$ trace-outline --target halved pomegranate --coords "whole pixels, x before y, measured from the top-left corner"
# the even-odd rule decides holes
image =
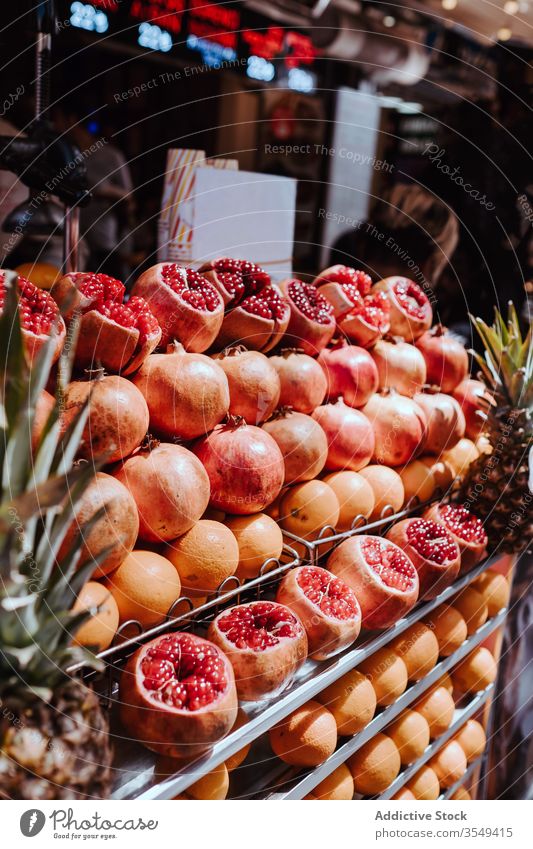
[[[238,706],[233,670],[229,661],[216,645],[193,634],[176,632],[153,640],[140,648],[129,659],[121,675],[119,690],[119,716],[127,732],[152,751],[175,758],[188,758],[202,753],[225,736],[231,729],[236,719]]]
[[[246,260],[235,259],[227,257],[220,257],[203,264],[199,269],[200,273],[210,280],[222,297],[225,307],[233,307],[249,296],[257,294],[265,288],[271,285],[270,275],[259,266]]]
[[[390,334],[401,336],[409,342],[414,341],[431,327],[432,320],[432,310],[429,300],[420,287],[413,281],[407,278],[399,276],[394,276],[383,279],[374,285],[372,292],[384,291],[390,303]]]
[[[333,307],[329,301],[324,297],[312,283],[306,283],[297,279],[286,279],[280,284],[281,290],[288,299],[290,306],[290,318],[286,335],[287,344],[300,348],[307,354],[315,356],[328,345],[335,332],[336,326]]]
[[[214,341],[220,329],[224,314],[224,305],[221,295],[209,280],[197,271],[171,263],[159,263],[146,270],[133,285],[132,294],[143,297],[160,324],[162,331],[161,344],[165,346],[175,340],[182,343],[187,351],[200,353],[208,349]]]
[[[215,342],[215,346],[217,350],[241,343],[250,349],[266,352],[276,346],[281,339],[289,323],[290,311],[289,306],[277,286],[272,285],[263,289],[257,294],[251,295],[243,300],[227,313],[223,321],[221,330]]]
[[[310,657],[315,660],[325,660],[337,654],[357,640],[361,626],[361,611],[355,593],[346,583],[326,570],[315,566],[303,566],[290,570],[284,577],[277,591],[276,601],[287,606],[298,615],[306,631]]]
[[[347,539],[336,548],[330,556],[327,565],[328,569],[343,580],[354,590],[362,611],[362,623],[365,628],[388,628],[410,611],[417,601],[419,592],[419,581],[416,569],[407,555],[397,545],[381,537],[366,535],[359,535]]]
[[[425,518],[408,518],[397,523],[386,533],[386,538],[400,547],[409,557],[418,572],[420,588],[419,595],[420,599],[430,599],[435,597],[455,580],[459,572],[461,561],[460,549],[443,524]]]
[[[328,384],[328,398],[334,400],[341,396],[350,407],[363,407],[378,388],[378,371],[375,363],[369,352],[358,346],[347,344],[343,341],[331,348],[327,348],[320,353],[318,360],[324,370]]]
[[[323,295],[332,303],[339,330],[350,342],[365,348],[371,347],[379,338],[389,331],[390,323],[390,305],[384,292],[370,292],[371,278],[365,272],[341,265],[337,265],[326,269],[313,281]]]
[[[259,601],[236,606],[219,614],[209,627],[208,637],[224,651],[233,667],[238,695],[242,700],[251,701],[274,697],[287,687],[295,673],[307,658],[307,637],[303,626],[298,617],[284,605],[269,601]]]
[[[82,313],[74,363],[79,368],[93,368],[99,364],[110,371],[129,374],[136,370],[159,343],[161,336],[161,328],[144,299],[138,296],[131,297],[127,303],[123,303],[125,288],[121,282],[104,274],[73,272],[61,278],[53,287],[51,292],[56,302],[66,310],[66,316],[71,317],[77,309]]]
[[[19,299],[20,322],[26,360],[30,366],[50,336],[54,334],[56,341],[53,363],[59,358],[65,340],[66,330],[64,321],[54,300],[49,293],[37,287],[23,276],[19,275],[17,284]],[[5,295],[4,280],[4,273],[0,270],[0,316],[3,311]]]
[[[461,554],[461,564],[460,573],[463,574],[475,566],[486,554],[488,539],[480,519],[463,506],[452,504],[435,504],[428,508],[423,517],[443,524],[459,547]]]

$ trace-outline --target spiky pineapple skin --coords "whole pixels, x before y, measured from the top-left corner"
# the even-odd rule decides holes
[[[4,798],[16,800],[70,800],[107,797],[110,791],[112,750],[109,744],[107,715],[94,691],[78,680],[72,679],[54,692],[51,701],[19,699],[15,698],[3,700],[0,724],[0,793]]]

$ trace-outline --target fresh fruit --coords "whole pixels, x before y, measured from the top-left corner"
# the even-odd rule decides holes
[[[123,462],[114,473],[116,478],[128,488],[137,506],[139,521],[139,535],[144,541],[163,542],[173,539],[189,530],[202,515],[207,507],[210,489],[208,476],[201,462],[186,448],[168,443],[160,443],[152,440]]]
[[[222,298],[210,281],[197,271],[171,263],[158,263],[142,273],[133,286],[132,294],[143,297],[157,319],[162,330],[161,345],[165,346],[172,341],[180,342],[188,352],[200,353],[208,349],[214,341],[220,329],[224,314],[224,306]]]
[[[465,573],[482,560],[486,553],[486,548],[488,540],[481,521],[472,513],[464,507],[453,504],[435,504],[427,509],[424,514],[424,518],[443,524],[459,547],[461,554],[461,573]]]
[[[230,662],[217,646],[191,633],[176,632],[172,634],[158,637],[139,648],[129,659],[121,675],[119,689],[119,715],[126,732],[151,750],[170,757],[183,758],[192,757],[205,751],[225,736],[233,727],[237,714],[237,698],[233,672]]]
[[[407,789],[410,790],[416,800],[434,801],[437,800],[440,794],[440,785],[437,775],[431,767],[424,765],[421,768],[406,785]]]
[[[400,772],[401,762],[397,747],[390,737],[382,733],[378,733],[369,741],[350,757],[348,761],[348,766],[353,775],[355,791],[363,795],[372,796],[381,793],[388,788]]]
[[[453,688],[454,690],[453,683],[451,677],[448,672],[444,672],[441,676],[434,684],[434,688],[443,687],[453,696]]]
[[[225,763],[228,773],[238,768],[246,758],[248,755],[251,747],[251,743],[248,743],[235,753],[228,758]],[[241,708],[238,709],[237,717],[231,731],[234,732],[245,726],[248,721],[248,714]]]
[[[352,669],[317,695],[316,699],[331,711],[335,719],[339,736],[350,736],[362,730],[373,719],[376,709],[376,693],[369,678],[357,669]]]
[[[440,457],[442,453],[454,448],[464,435],[465,429],[464,415],[457,401],[451,396],[442,393],[426,391],[415,394],[414,399],[424,412],[427,422],[427,429],[424,437],[423,448],[424,453],[432,454]]]
[[[217,364],[222,368],[228,380],[230,400],[229,409],[230,414],[242,417],[249,424],[258,425],[267,420],[278,406],[281,391],[279,375],[271,362],[264,354],[257,351],[250,351],[238,346],[229,348],[214,357]]]
[[[435,481],[436,486],[442,495],[447,494],[454,480],[454,473],[450,466],[441,458],[438,459],[430,456],[422,456],[419,461],[426,465],[429,469]]]
[[[315,408],[322,404],[327,390],[327,381],[323,370],[316,360],[296,349],[281,349],[280,354],[271,356],[269,360],[278,373],[281,389],[279,400],[280,406],[292,406],[295,411],[308,414],[312,413]]]
[[[409,681],[417,681],[426,676],[437,663],[439,655],[439,647],[437,639],[433,631],[421,622],[416,622],[402,633],[391,645],[394,652],[404,661],[407,671]]]
[[[354,590],[361,607],[363,627],[368,628],[387,628],[407,614],[417,601],[419,588],[419,581],[415,567],[401,549],[389,541],[376,536],[360,535],[345,540],[331,554],[328,561],[328,569],[347,583]]]
[[[442,604],[425,618],[426,625],[434,632],[439,644],[439,654],[444,657],[447,657],[455,652],[463,643],[467,636],[467,625],[462,615],[453,606]]]
[[[301,622],[293,612],[283,605],[268,601],[259,601],[236,606],[219,614],[209,626],[208,637],[224,651],[233,667],[239,697],[247,702],[276,696],[288,686],[297,670],[307,658],[307,638]]]
[[[375,521],[381,518],[385,508],[389,508],[386,515],[394,514],[400,511],[404,503],[405,494],[402,480],[398,472],[385,466],[377,465],[369,465],[358,472],[370,485],[374,493],[375,503],[370,518]]]
[[[221,330],[215,342],[215,349],[220,350],[236,344],[243,344],[249,349],[265,352],[269,351],[276,346],[283,336],[289,323],[290,313],[289,305],[277,286],[271,285],[263,289],[258,293],[245,298],[236,306],[226,313]]]
[[[341,265],[336,265],[322,271],[313,282],[332,304],[340,333],[355,344],[369,349],[383,334],[388,332],[390,324],[390,305],[384,292],[370,292],[371,278],[365,272]]]
[[[370,422],[374,430],[375,439],[374,462],[389,466],[403,466],[415,457],[422,445],[426,427],[426,420],[423,412],[416,402],[397,393],[393,390],[387,390],[374,394],[363,408],[362,412]]]
[[[310,480],[318,476],[324,467],[328,454],[328,442],[325,432],[317,421],[312,417],[283,407],[267,422],[263,426],[263,430],[270,434],[277,444],[284,458],[285,474],[285,484],[290,484]]]
[[[329,403],[316,408],[312,415],[314,420],[319,424],[325,433],[328,445],[326,464],[327,470],[345,470],[358,471],[368,465],[375,448],[375,440],[373,430],[368,420],[361,412],[346,405],[340,398],[336,403]]]
[[[455,703],[450,693],[442,686],[434,686],[412,705],[412,709],[422,715],[426,720],[430,729],[431,740],[437,738],[447,730],[453,719],[455,708]]]
[[[404,487],[405,501],[408,502],[412,499],[416,498],[419,502],[423,502],[431,498],[437,487],[434,475],[430,465],[426,465],[422,460],[413,460],[400,470],[400,475]]]
[[[56,402],[54,396],[45,390],[43,390],[38,397],[35,406],[33,424],[31,434],[31,445],[32,453],[36,453],[44,433],[49,417],[53,410]]]
[[[282,528],[304,539],[311,540],[315,538],[323,527],[328,526],[335,527],[338,521],[340,509],[337,497],[332,489],[325,482],[318,480],[314,480],[295,485],[287,490],[280,503],[280,521]]]
[[[346,764],[342,763],[336,769],[314,788],[312,792],[305,798],[316,800],[352,800],[354,793],[354,785],[352,776]]]
[[[370,484],[359,473],[351,471],[338,471],[327,475],[323,479],[333,490],[337,496],[340,508],[339,518],[335,530],[342,532],[350,529],[354,520],[358,517],[369,518],[374,508],[375,502],[374,492]]]
[[[17,266],[15,270],[19,275],[24,277],[36,286],[42,289],[49,290],[56,281],[60,279],[61,275],[60,269],[54,264],[43,262],[27,262]]]
[[[255,264],[248,261],[224,257],[220,257],[203,264],[199,270],[215,287],[222,297],[225,306],[233,307],[239,303],[245,298],[256,295],[271,284],[271,280],[267,272]]]
[[[106,581],[106,587],[112,594],[118,607],[121,623],[131,620],[137,620],[145,630],[163,621],[172,605],[180,596],[181,584],[179,575],[169,560],[155,552],[139,550],[135,550],[130,553],[119,567]]]
[[[474,693],[484,690],[496,680],[497,668],[494,658],[490,651],[485,646],[479,646],[472,651],[458,664],[453,669],[451,673],[454,686],[462,693]]]
[[[487,419],[486,411],[488,404],[486,400],[489,396],[485,385],[482,381],[467,378],[457,385],[452,393],[454,398],[457,400],[464,414],[466,426],[465,430],[465,434],[468,439],[475,440],[485,428]]]
[[[349,407],[358,408],[364,406],[378,387],[378,373],[374,361],[367,351],[356,346],[341,343],[333,348],[327,348],[320,353],[318,360],[322,367],[327,379],[327,394],[330,401],[341,397]]]
[[[167,546],[164,553],[179,574],[184,594],[193,597],[203,597],[216,591],[226,578],[235,573],[239,560],[239,549],[237,541],[229,528],[217,521],[200,519],[187,531]]]
[[[391,388],[403,395],[412,398],[421,390],[426,381],[426,368],[424,358],[417,348],[405,341],[392,338],[378,341],[371,350],[372,357],[377,367],[379,379],[379,390]]]
[[[144,299],[138,296],[132,297],[124,304],[125,286],[119,281],[106,275],[97,273],[74,272],[64,276],[52,287],[51,294],[70,319],[78,309],[81,313],[79,334],[76,345],[75,364],[81,369],[101,366],[112,372],[119,372],[127,375],[133,373],[156,347],[161,340],[161,328]]]
[[[442,458],[452,469],[456,478],[463,478],[468,471],[469,467],[478,457],[479,453],[474,443],[470,439],[461,438],[454,447],[444,452]]]
[[[315,660],[325,660],[335,655],[353,643],[358,637],[361,626],[361,613],[357,599],[352,590],[342,581],[324,569],[314,566],[302,566],[291,570],[284,576],[276,595],[276,601],[290,608],[302,622],[307,635],[309,657]]]
[[[408,681],[407,668],[403,660],[389,647],[387,646],[376,651],[358,666],[359,671],[366,676],[373,686],[376,695],[377,705],[382,706],[387,706],[393,703],[406,689]]]
[[[479,456],[484,455],[491,455],[493,452],[492,446],[490,440],[486,435],[482,433],[477,438],[474,443],[477,450]]]
[[[386,732],[397,746],[399,752],[402,765],[409,765],[422,756],[430,741],[430,730],[426,719],[418,712],[408,709],[403,711],[395,721],[387,727]]]
[[[101,373],[96,379],[85,381],[73,381],[66,387],[63,410],[63,418],[66,426],[83,406],[90,394],[89,415],[83,433],[78,454],[82,459],[89,460],[98,457],[105,459],[105,463],[114,463],[130,455],[142,442],[148,430],[149,424],[149,414],[146,402],[141,393],[130,380],[116,375],[105,376]]]
[[[501,574],[489,568],[479,576],[472,585],[481,593],[487,606],[488,613],[488,617],[493,617],[503,608],[508,605],[510,594],[510,586],[508,580]]]
[[[485,749],[486,743],[486,736],[485,731],[481,723],[473,719],[469,719],[461,728],[457,734],[453,738],[461,747],[465,754],[467,762],[470,763],[482,755]]]
[[[428,330],[432,322],[432,311],[430,303],[427,297],[419,286],[411,280],[400,276],[393,276],[384,279],[375,284],[372,291],[384,291],[390,303],[390,331],[392,335],[399,335],[411,343]]]
[[[206,800],[213,801],[226,799],[229,788],[229,776],[226,764],[221,764],[203,776],[193,784],[187,788],[184,794],[184,798],[195,800]]]
[[[279,723],[271,728],[269,732],[270,742],[274,753],[284,762],[294,766],[313,767],[322,763],[334,752],[337,742],[337,729],[334,717],[328,709],[316,701],[310,700]]]
[[[461,801],[463,802],[472,800],[472,797],[469,791],[462,786],[460,786],[450,798],[451,800],[456,801]]]
[[[89,530],[83,533],[83,544],[78,561],[78,565],[88,560],[95,560],[94,578],[105,575],[115,570],[133,549],[139,529],[139,521],[135,502],[125,486],[113,477],[99,471],[75,505],[75,518],[69,527],[59,550],[58,559],[60,560],[68,554],[76,536],[86,523],[92,519],[98,511],[103,510],[103,514]],[[101,562],[95,562],[108,550]]]
[[[464,618],[467,625],[467,631],[468,635],[475,633],[486,621],[488,617],[488,609],[483,596],[474,586],[469,586],[464,589],[452,599],[452,604]]]
[[[29,365],[33,364],[42,348],[51,335],[56,339],[52,361],[57,361],[64,345],[66,330],[64,321],[53,298],[45,291],[37,287],[23,276],[19,275],[17,286],[19,302],[20,327],[22,336],[24,355]],[[0,315],[4,313],[5,291],[3,270],[0,270]]]
[[[207,436],[195,443],[194,452],[206,470],[211,485],[210,506],[233,514],[246,515],[261,511],[275,500],[283,486],[285,470],[283,455],[274,439],[261,428],[245,424],[242,420],[231,419],[227,424],[218,426]]]
[[[279,559],[283,548],[283,538],[281,530],[275,520],[263,513],[258,513],[250,516],[240,516],[228,518],[225,523],[237,540],[239,552],[239,559],[236,574],[241,580],[247,580],[258,576],[264,563],[271,559]]]
[[[468,355],[462,343],[441,324],[437,324],[429,330],[422,334],[416,341],[416,345],[424,357],[427,370],[427,384],[438,386],[443,393],[450,393],[467,377],[469,364]]]
[[[222,420],[228,411],[230,403],[228,380],[223,370],[213,359],[202,354],[189,353],[179,344],[168,345],[167,352],[150,356],[133,378],[134,383],[144,396],[150,413],[150,427],[160,435],[169,438],[179,437],[187,441],[208,433]]]
[[[417,570],[420,585],[419,598],[424,600],[434,598],[455,580],[459,572],[461,561],[460,549],[444,525],[428,519],[418,518],[407,518],[393,525],[385,536],[405,552]]]
[[[398,801],[414,801],[415,797],[411,790],[409,790],[407,786],[403,786],[397,793],[391,797],[391,800]]]
[[[450,787],[458,781],[466,771],[467,764],[465,755],[460,745],[456,741],[452,740],[445,744],[429,762],[429,766],[433,769],[439,781],[440,786],[446,789]]]
[[[288,344],[301,349],[308,355],[315,356],[328,345],[334,334],[336,326],[332,305],[317,289],[312,283],[306,283],[296,279],[287,279],[280,284],[280,288],[290,304],[290,318],[285,338]]]
[[[107,588],[95,581],[89,581],[81,588],[73,608],[74,614],[87,609],[91,612],[91,617],[74,633],[74,641],[80,645],[88,647],[98,652],[105,650],[110,646],[119,625],[119,613],[116,602]]]

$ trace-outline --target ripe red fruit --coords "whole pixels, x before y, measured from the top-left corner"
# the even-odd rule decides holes
[[[312,283],[306,283],[296,279],[283,280],[280,286],[290,305],[290,318],[286,334],[287,343],[301,349],[307,354],[314,356],[327,346],[335,332],[336,325],[332,305],[317,289]]]
[[[375,449],[375,439],[373,429],[371,424],[363,413],[346,405],[340,398],[335,404],[326,404],[319,407],[313,412],[313,419],[319,423],[326,435],[328,446],[328,453],[326,463],[326,468],[333,471],[346,469],[354,471],[358,471],[368,465]]]
[[[219,257],[202,265],[199,270],[215,287],[222,297],[225,307],[233,307],[249,296],[256,295],[271,284],[271,279],[267,272],[255,264],[248,261],[224,257]]]
[[[21,331],[26,361],[31,365],[50,336],[54,334],[56,341],[53,363],[59,358],[65,340],[66,330],[64,321],[60,314],[56,303],[49,293],[37,287],[23,276],[19,275],[17,284],[19,299],[19,307]],[[3,311],[5,295],[4,274],[0,269],[0,316]]]
[[[328,441],[324,431],[317,421],[307,415],[285,408],[277,412],[274,417],[263,425],[263,429],[273,437],[283,454],[285,467],[285,485],[302,481],[307,481],[317,477],[324,467],[328,454]]]
[[[445,393],[451,393],[468,375],[468,354],[462,343],[441,324],[438,324],[421,335],[416,341],[416,347],[420,350],[424,357],[427,369],[427,382],[432,385],[436,385]]]
[[[226,349],[221,353],[214,356],[216,363],[222,368],[228,380],[230,397],[229,412],[233,415],[243,417],[248,424],[258,425],[267,420],[278,405],[280,396],[280,380],[277,372],[269,359],[263,354],[257,351],[249,351],[242,347],[238,346]]]
[[[420,599],[430,599],[435,597],[455,580],[459,572],[461,561],[459,547],[444,525],[431,520],[420,518],[408,518],[397,523],[386,533],[386,538],[397,545],[406,553],[417,570],[420,584],[419,595]]]
[[[372,291],[384,291],[390,303],[390,334],[401,336],[409,342],[414,341],[431,327],[432,320],[432,311],[430,303],[427,297],[420,287],[413,281],[401,276],[393,276],[384,279],[375,284]]]
[[[452,504],[434,504],[425,511],[424,517],[443,524],[459,547],[461,554],[461,564],[460,573],[463,574],[475,566],[486,554],[486,549],[488,542],[488,538],[484,530],[482,522],[472,513],[463,506]]]
[[[277,695],[288,686],[297,669],[302,665],[307,656],[307,637],[301,622],[293,612],[283,605],[269,601],[259,601],[236,606],[219,614],[209,627],[208,637],[224,651],[233,667],[238,695],[244,701],[252,701]]]
[[[133,285],[132,294],[144,297],[162,329],[161,345],[165,346],[174,340],[182,343],[187,351],[200,353],[208,349],[214,341],[220,329],[224,314],[224,304],[221,296],[212,283],[197,271],[171,263],[159,263],[146,270]]]
[[[414,458],[420,450],[426,429],[426,422],[425,415],[420,407],[411,399],[398,394],[393,390],[385,390],[373,395],[361,411],[372,425],[375,437],[374,459],[376,463],[394,467],[404,465]]]
[[[453,396],[460,405],[464,415],[466,424],[465,433],[466,437],[475,441],[484,429],[487,418],[486,410],[489,406],[490,396],[484,383],[480,381],[471,379],[464,379],[453,391]]]
[[[55,406],[56,398],[44,389],[40,394],[36,402],[34,418],[32,430],[31,441],[32,452],[36,451],[44,434],[44,430],[47,424],[50,415]]]
[[[431,454],[439,456],[445,451],[455,446],[464,435],[465,429],[465,421],[463,413],[458,403],[452,396],[443,393],[424,392],[415,394],[414,400],[424,412],[427,423],[427,427],[422,448],[424,454]]]
[[[237,697],[231,664],[219,648],[206,640],[189,633],[178,632],[154,639],[136,651],[129,659],[121,675],[119,694],[119,716],[127,732],[152,751],[175,758],[189,758],[204,752],[221,739],[231,730],[237,715]]]
[[[299,617],[307,634],[309,655],[313,660],[325,660],[337,654],[357,640],[361,626],[361,611],[355,593],[346,583],[326,570],[315,566],[302,566],[291,570],[285,575],[277,591],[276,601],[287,606]]]
[[[270,362],[277,371],[280,381],[281,391],[279,401],[280,406],[291,406],[295,411],[308,414],[312,413],[314,409],[322,403],[326,394],[327,386],[327,381],[323,370],[315,359],[294,349],[282,349],[281,354],[270,357]]]
[[[368,352],[357,346],[342,344],[333,348],[322,351],[318,359],[325,372],[328,384],[328,399],[335,399],[340,396],[349,406],[358,408],[363,406],[378,388],[378,373],[375,363]]]
[[[330,556],[327,565],[329,570],[343,580],[354,590],[362,611],[362,623],[365,628],[388,628],[410,611],[417,601],[419,592],[419,581],[417,571],[409,558],[398,546],[387,540],[377,536],[359,535],[347,539],[336,548]]]
[[[370,292],[371,278],[363,271],[340,265],[336,265],[326,269],[313,281],[320,291],[333,305],[338,328],[341,334],[354,344],[368,349],[380,338],[390,330],[390,306],[385,293],[377,291]]]
[[[421,390],[426,381],[426,368],[424,358],[417,348],[407,342],[385,339],[377,342],[371,351],[372,357],[378,369],[380,389],[391,388],[408,397],[412,397]]]

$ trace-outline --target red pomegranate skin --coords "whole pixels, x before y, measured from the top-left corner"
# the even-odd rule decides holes
[[[279,401],[280,406],[291,406],[294,410],[305,414],[309,414],[324,401],[327,389],[327,381],[324,371],[315,359],[294,349],[284,349],[277,355],[270,356],[270,361],[279,375],[281,389]]]
[[[354,471],[358,471],[369,464],[375,450],[375,438],[372,426],[363,413],[348,406],[340,399],[334,404],[326,404],[319,407],[313,412],[313,417],[320,425],[325,432],[328,443],[328,453],[325,468],[331,471],[348,469]]]
[[[192,634],[178,634],[180,638],[188,638],[198,652],[207,650],[214,653],[223,669],[226,686],[212,702],[195,710],[184,708],[179,709],[154,697],[154,691],[146,688],[143,682],[146,678],[141,669],[143,661],[152,648],[160,646],[163,639],[172,639],[173,635],[162,638],[158,637],[140,648],[130,657],[121,675],[119,689],[119,717],[126,731],[147,748],[160,754],[175,758],[190,758],[203,753],[229,733],[236,719],[238,707],[233,671],[231,665],[222,652],[207,641]]]
[[[421,353],[415,346],[403,341],[395,341],[381,340],[376,343],[371,352],[373,359],[377,366],[379,377],[379,389],[391,388],[408,397],[412,397],[421,390],[426,382],[426,368],[425,361]]]
[[[469,364],[467,351],[461,343],[441,325],[437,325],[421,335],[416,341],[416,346],[422,353],[426,362],[428,384],[438,386],[443,393],[451,393],[467,377]]]
[[[391,308],[390,313],[390,333],[395,336],[400,336],[409,342],[413,342],[431,326],[432,320],[432,309],[429,300],[419,285],[407,278],[399,276],[391,276],[380,281],[374,285],[372,292],[379,291],[385,292],[389,300]]]
[[[442,524],[418,518],[409,518],[396,523],[386,534],[386,538],[401,548],[411,560],[417,571],[420,585],[419,600],[428,600],[434,598],[455,580],[460,571],[461,557],[459,548],[453,538]],[[436,537],[439,541],[439,551],[434,554],[430,553],[432,542]],[[420,539],[419,543],[415,545],[409,536],[414,534],[414,539]]]
[[[311,480],[318,476],[323,469],[328,455],[328,441],[325,433],[317,421],[307,415],[291,411],[273,418],[263,425],[263,429],[272,436],[278,445],[284,457],[285,471],[285,485],[302,481]]]
[[[443,524],[459,547],[461,558],[460,575],[468,572],[486,556],[488,539],[478,518],[459,505],[452,505],[434,504],[424,512],[423,517]],[[467,521],[472,522],[473,528],[470,532],[466,531],[468,538],[459,534],[454,526],[453,513],[451,519],[447,515],[449,510],[460,511],[458,515],[464,515]]]
[[[441,393],[422,392],[415,395],[414,400],[424,412],[427,422],[427,427],[423,443],[423,453],[440,456],[442,452],[454,447],[464,435],[465,429],[465,419],[462,411],[457,401],[451,396]]]
[[[475,441],[485,428],[487,416],[478,400],[490,397],[485,385],[480,381],[472,379],[464,379],[453,391],[453,396],[460,405],[464,415],[466,424],[465,431],[465,436],[471,440]]]
[[[242,416],[248,424],[258,425],[267,420],[278,406],[281,390],[279,376],[270,359],[260,352],[246,350],[240,347],[234,347],[214,356],[215,361],[222,369],[226,375],[228,381],[230,397],[229,412],[235,416]]]
[[[355,594],[345,583],[324,569],[312,566],[303,566],[290,570],[284,577],[277,591],[276,601],[287,606],[299,617],[307,633],[309,658],[319,661],[331,658],[355,642],[361,629],[361,611]],[[306,594],[302,588],[313,583],[310,595]],[[332,609],[328,610],[326,606],[329,602]]]
[[[333,308],[329,301],[321,295],[313,284],[293,279],[288,279],[280,282],[280,288],[290,303],[290,317],[286,331],[285,339],[288,345],[302,349],[305,354],[315,356],[328,345],[334,335],[336,328],[336,323],[333,313]]]
[[[323,350],[319,355],[318,360],[324,370],[328,383],[328,399],[335,399],[340,396],[351,407],[360,408],[364,406],[372,395],[378,388],[378,370],[369,352],[362,348],[352,345],[342,345],[335,348]]]
[[[32,452],[36,452],[41,439],[49,417],[55,405],[55,400],[54,396],[44,389],[37,399],[32,430]]]
[[[391,391],[385,391],[372,396],[369,401],[361,411],[373,427],[375,438],[375,448],[373,458],[376,463],[393,467],[405,465],[420,452],[426,430],[426,420],[422,409],[411,399]]]

